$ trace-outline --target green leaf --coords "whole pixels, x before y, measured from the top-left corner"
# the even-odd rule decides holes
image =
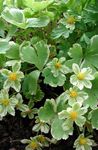
[[[1,15],[3,19],[4,19],[8,22],[12,24],[21,28],[25,29],[29,27],[43,27],[47,26],[47,25],[50,21],[49,17],[45,16],[42,16],[38,18],[32,18],[26,19],[24,13],[25,12],[17,8],[8,8],[6,7],[3,11]]]
[[[31,27],[35,27],[33,28],[39,27],[43,27],[47,26],[50,21],[49,17],[45,16],[41,16],[43,17],[35,18],[31,18],[27,19],[26,24],[27,22],[27,24],[26,28]]]
[[[0,54],[0,67],[1,69],[4,65],[6,61],[5,55],[4,54]]]
[[[37,12],[42,11],[42,10],[47,8],[48,6],[54,2],[54,0],[44,1],[40,2],[36,2],[32,0],[23,0],[23,4],[28,7],[30,8],[35,12]]]
[[[14,60],[20,59],[19,52],[19,45],[13,42],[9,42],[10,49],[9,47],[9,49],[6,53],[6,57],[10,59],[16,59]]]
[[[44,107],[42,107],[40,108],[38,113],[40,120],[47,122],[54,118],[55,114],[54,105],[54,100],[53,99],[49,100],[51,99],[47,99],[45,103]]]
[[[4,34],[5,26],[5,25],[2,19],[0,19],[0,37],[5,38],[5,34],[4,36],[5,32]]]
[[[34,98],[34,102],[36,102],[41,101],[44,97],[44,93],[40,88],[38,85],[36,92],[36,96],[35,94],[33,100]]]
[[[85,64],[92,67],[93,68],[94,67],[98,68],[98,35],[96,35],[92,37],[90,41],[91,43],[90,47],[86,53],[85,56],[84,61],[85,59]]]
[[[98,52],[98,35],[96,35],[92,37],[91,40],[91,44],[90,48],[91,50],[96,51],[97,50]]]
[[[53,29],[52,33],[51,34],[51,38],[54,39],[60,38],[62,36],[66,38],[70,37],[69,36],[69,32],[67,28],[66,30],[66,27],[63,25],[59,25],[57,28]]]
[[[76,57],[76,60],[79,56],[79,58],[83,56],[82,49],[81,45],[80,45],[76,43],[77,44],[74,44],[72,48],[71,47],[68,53],[68,54],[70,57],[75,59]]]
[[[9,47],[9,42],[5,39],[0,39],[0,54],[5,54],[7,50],[8,50],[10,46]]]
[[[91,121],[93,128],[94,128],[98,129],[98,108],[94,110],[93,110],[91,114],[92,115],[91,120]]]
[[[59,140],[64,138],[65,139],[69,138],[68,137],[68,135],[65,135],[65,133],[62,127],[62,125],[64,121],[59,119],[57,115],[53,121],[53,122],[51,126],[51,133],[54,139],[55,139]]]
[[[22,88],[24,95],[28,94],[26,93],[33,95],[34,94],[35,96],[37,89],[38,84],[37,86],[37,84],[40,73],[38,70],[35,70],[33,71],[25,77]]]
[[[2,12],[3,8],[3,1],[5,0],[0,0],[0,14]]]
[[[75,43],[71,49],[70,47],[68,54],[72,59],[67,60],[66,63],[67,66],[72,67],[73,62],[74,63],[78,63],[82,60],[83,56],[82,48],[81,45],[80,45],[76,43]]]
[[[3,19],[4,19],[8,22],[19,27],[25,29],[23,28],[27,28],[26,27],[25,17],[23,11],[17,8],[8,8],[6,7],[3,11],[1,15]]]
[[[89,96],[87,100],[86,99],[85,104],[89,105],[90,108],[95,109],[97,107],[98,103],[98,73],[96,73],[95,78],[92,82],[92,89],[94,90],[90,90],[86,89],[85,90],[88,94]]]
[[[20,51],[20,56],[22,60],[31,64],[35,64],[36,58],[36,53],[34,49],[34,48],[29,45],[27,46],[23,46]]]
[[[33,64],[35,64],[36,67],[40,70],[43,68],[47,61],[49,56],[49,49],[47,45],[44,41],[39,41],[41,42],[37,42],[34,46],[34,48],[30,46],[23,47],[21,50],[21,57],[23,61]]]
[[[67,109],[68,106],[66,105],[67,101],[65,98],[65,92],[64,92],[59,96],[58,96],[56,100],[57,104],[57,112],[61,112],[63,110]]]

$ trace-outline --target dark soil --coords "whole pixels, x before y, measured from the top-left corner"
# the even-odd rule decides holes
[[[34,123],[33,121],[26,118],[27,119],[22,119],[20,115],[18,114],[17,113],[15,117],[9,116],[7,116],[7,117],[2,120],[4,121],[0,121],[0,150],[25,150],[25,145],[23,145],[20,141],[21,139],[28,138],[28,140],[30,136],[34,136],[36,134],[32,132],[32,127]],[[75,133],[74,132],[74,136],[70,137],[68,140],[64,141],[63,140],[58,142],[56,145],[50,145],[50,147],[42,149],[45,150],[74,150],[72,146],[77,134]],[[98,141],[98,136],[97,131],[96,131],[94,136],[96,141]],[[98,150],[98,147],[94,147],[96,148],[93,148],[93,150]]]
[[[31,137],[29,136],[34,136],[34,132],[33,134],[32,131],[33,121],[30,120],[26,118],[27,119],[22,119],[17,113],[16,117],[8,116],[5,118],[4,119],[4,120],[0,122],[0,150],[23,150],[25,149],[25,145],[23,145],[20,141],[20,140],[25,138],[29,139]],[[57,145],[52,145],[48,148],[43,149],[45,150],[63,150],[68,149],[66,150],[70,150],[74,149],[72,147],[73,141],[74,141],[72,137],[71,138],[66,141],[68,142],[64,141],[61,141],[56,144]]]

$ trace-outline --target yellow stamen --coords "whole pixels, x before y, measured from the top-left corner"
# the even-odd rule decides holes
[[[85,145],[87,143],[87,139],[84,137],[80,137],[79,142],[80,145]]]
[[[59,61],[55,64],[55,67],[56,69],[60,69],[62,65]]]
[[[17,80],[17,76],[16,73],[12,72],[14,73],[10,73],[9,78],[9,80],[13,81]]]
[[[9,99],[4,99],[3,98],[2,103],[4,106],[8,106],[9,104]]]
[[[73,25],[71,24],[75,24],[76,20],[73,16],[69,16],[67,20],[67,23]]]
[[[78,115],[76,111],[72,111],[70,114],[70,118],[74,121],[76,120]]]
[[[77,76],[78,79],[80,80],[84,80],[85,78],[85,74],[80,72]]]
[[[32,141],[29,146],[31,147],[29,148],[33,148],[31,149],[36,150],[38,147],[38,145],[36,141]]]
[[[75,90],[72,90],[70,93],[70,97],[75,98],[79,95],[78,94]]]

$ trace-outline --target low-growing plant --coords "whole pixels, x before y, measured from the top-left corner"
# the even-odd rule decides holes
[[[40,150],[48,146],[52,143],[56,144],[61,139],[65,140],[74,135],[74,131],[77,131],[75,136],[77,137],[72,146],[77,150],[92,150],[92,146],[96,146],[96,142],[93,136],[93,131],[98,129],[98,57],[98,4],[97,0],[0,0],[0,116],[1,122],[9,114],[15,117],[15,111],[19,111],[22,118],[28,117],[29,119],[33,119],[34,123],[31,130],[36,133],[34,137],[33,133],[31,139],[22,139],[21,142],[27,145],[25,149],[28,150]]]

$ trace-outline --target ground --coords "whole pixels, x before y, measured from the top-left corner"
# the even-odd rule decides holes
[[[22,119],[20,115],[19,114],[18,112],[15,117],[9,116],[5,117],[0,123],[0,150],[25,150],[25,145],[21,144],[20,141],[21,139],[28,138],[31,136],[35,135],[36,134],[30,131],[32,131],[32,127],[34,122],[33,121],[26,118],[27,119]],[[64,140],[58,142],[56,145],[49,145],[51,146],[42,150],[66,150],[64,149],[69,150],[74,150],[72,146],[75,139],[76,134],[74,133],[75,134],[66,141],[62,141]],[[98,140],[98,135],[96,130],[95,135],[95,139]],[[98,150],[98,147],[94,147],[96,148],[93,148],[93,150]]]

